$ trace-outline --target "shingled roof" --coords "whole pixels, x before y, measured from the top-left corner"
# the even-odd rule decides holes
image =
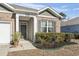
[[[79,24],[79,17],[75,17],[67,21],[62,21],[61,27],[62,26],[64,26],[75,25]]]
[[[63,19],[63,15],[62,17],[58,12],[53,9],[49,7],[44,8],[39,10],[31,8],[31,7],[22,6],[14,4],[1,3],[0,4],[1,5],[5,7],[11,11],[17,13],[27,13],[27,12],[31,13],[31,12],[35,14],[39,14],[40,12],[48,10],[48,12],[49,10],[51,14],[53,14],[59,18]]]
[[[14,4],[8,4],[11,6],[16,9],[25,10],[35,11],[39,11],[37,9],[29,8],[31,7],[26,7]]]

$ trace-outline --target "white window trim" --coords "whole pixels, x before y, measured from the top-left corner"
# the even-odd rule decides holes
[[[49,26],[48,23],[49,25],[49,20],[46,20],[46,21],[47,24],[48,25],[44,26],[41,24],[41,30],[40,30],[42,33],[42,28],[45,27],[46,27],[47,31],[46,30],[47,34],[49,32],[48,29],[50,28],[54,29],[56,27],[52,26]],[[44,21],[42,21],[41,19],[41,23]],[[55,25],[55,24],[54,23],[54,25]]]
[[[48,19],[47,22],[47,33],[48,31],[48,27],[49,29],[48,23]]]

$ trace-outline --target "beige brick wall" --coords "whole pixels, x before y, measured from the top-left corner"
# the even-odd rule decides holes
[[[8,13],[0,12],[0,21],[9,21],[7,22],[11,24],[12,33],[15,32],[15,20],[16,19],[12,18],[12,13]]]
[[[56,31],[58,34],[61,30],[60,26],[61,22],[62,21],[57,18],[56,21]]]
[[[13,14],[9,13],[0,12],[0,20],[11,21],[12,15]]]

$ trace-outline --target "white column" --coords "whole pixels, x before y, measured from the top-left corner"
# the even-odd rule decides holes
[[[35,36],[37,32],[37,18],[38,17],[34,16],[34,37],[33,42],[35,42],[35,38],[37,38]]]
[[[19,32],[19,14],[16,14],[16,32]]]

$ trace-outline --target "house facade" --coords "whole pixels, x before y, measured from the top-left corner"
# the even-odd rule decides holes
[[[56,11],[49,7],[43,8],[45,9],[38,10],[31,8],[21,6],[13,4],[10,4],[0,3],[0,43],[9,43],[12,38],[12,33],[17,32],[21,32],[22,35],[25,40],[30,40],[34,42],[35,40],[35,34],[38,32],[60,32],[60,26],[61,20],[63,17],[58,13]]]
[[[73,18],[67,21],[63,22],[62,23],[61,28],[61,32],[66,32],[75,33],[79,33],[79,17],[74,17],[76,18]]]

